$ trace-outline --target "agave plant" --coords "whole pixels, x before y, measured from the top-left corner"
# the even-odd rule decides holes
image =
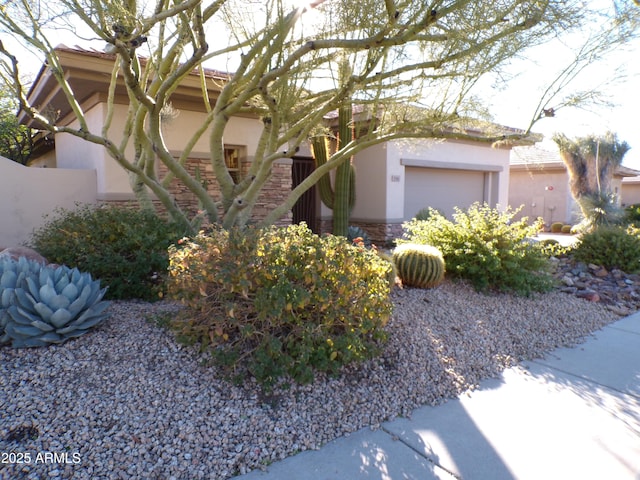
[[[347,238],[350,243],[353,243],[355,239],[359,238],[365,247],[369,247],[373,244],[367,232],[363,228],[358,226],[350,225],[348,227]]]
[[[71,338],[82,335],[108,317],[105,311],[111,302],[101,301],[107,288],[100,289],[100,280],[92,280],[90,274],[63,266],[58,267],[42,266],[37,274],[25,276],[23,282],[14,289],[13,304],[8,307],[9,318],[4,329],[14,348],[38,346],[45,346],[52,343],[61,343]]]
[[[20,257],[17,261],[10,258],[0,260],[0,344],[8,343],[11,340],[5,330],[6,325],[9,320],[9,316],[8,311],[9,307],[15,304],[15,289],[23,283],[27,277],[35,277],[43,266],[43,264],[34,260],[30,260],[25,257]]]

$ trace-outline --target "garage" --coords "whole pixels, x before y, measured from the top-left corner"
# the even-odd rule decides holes
[[[405,166],[405,192],[404,207],[405,221],[413,218],[417,212],[428,206],[437,209],[449,217],[454,212],[454,206],[464,209],[476,202],[491,202],[493,195],[490,195],[491,189],[492,172],[473,170],[415,167]]]

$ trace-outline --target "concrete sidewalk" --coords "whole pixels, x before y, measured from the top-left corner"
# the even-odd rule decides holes
[[[509,479],[556,480],[591,479],[640,480],[640,312],[603,328],[583,344],[571,349],[557,349],[542,360],[531,361],[505,371],[500,377],[483,382],[478,390],[436,407],[424,407],[416,410],[410,419],[401,418],[384,424],[380,430],[363,429],[349,436],[335,440],[317,451],[307,451],[270,465],[266,472],[257,471],[235,478],[243,480],[392,480],[467,479],[494,480]]]

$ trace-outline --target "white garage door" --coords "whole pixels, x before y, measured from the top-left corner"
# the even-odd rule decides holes
[[[453,214],[455,205],[463,210],[475,202],[482,202],[486,200],[485,193],[485,171],[459,170],[418,167],[405,167],[405,200],[404,207],[405,221],[413,218],[417,212],[428,206],[438,209],[447,216]]]

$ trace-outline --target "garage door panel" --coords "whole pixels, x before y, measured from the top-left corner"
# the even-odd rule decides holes
[[[413,218],[417,212],[428,206],[438,209],[448,216],[455,212],[453,207],[466,208],[475,202],[483,202],[485,198],[484,186],[485,182],[485,173],[481,171],[455,170],[414,167],[405,167],[405,200],[404,211],[406,220]]]

